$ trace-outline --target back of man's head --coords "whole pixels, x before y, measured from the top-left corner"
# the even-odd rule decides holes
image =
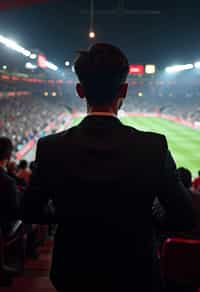
[[[13,147],[12,143],[10,139],[6,137],[0,137],[0,161],[7,160],[9,160],[12,154]]]
[[[28,162],[25,160],[21,160],[19,163],[18,168],[21,169],[26,169],[28,166]]]
[[[198,172],[198,176],[200,177],[200,169]]]
[[[179,167],[181,168],[178,168],[178,172],[180,177],[183,184],[186,188],[190,188],[192,185],[192,175],[190,171],[190,170],[187,169],[183,167]]]
[[[79,55],[74,64],[75,71],[78,77],[80,82],[84,88],[85,96],[89,105],[99,106],[110,105],[115,98],[118,90],[121,84],[125,83],[128,73],[129,69],[129,65],[128,60],[124,53],[118,48],[110,44],[102,43],[98,43],[94,45],[87,51],[79,51]]]

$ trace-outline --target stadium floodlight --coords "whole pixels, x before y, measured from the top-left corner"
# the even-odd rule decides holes
[[[28,50],[24,48],[19,45],[14,41],[4,37],[5,36],[0,35],[0,43],[1,43],[9,48],[18,52],[22,54],[27,57],[29,57],[31,54],[32,53]]]
[[[27,57],[30,57],[30,59],[35,59],[37,58],[37,54],[33,53],[30,51],[22,47],[14,41],[5,37],[2,35],[0,35],[0,43],[1,43],[9,48],[18,52]],[[45,63],[46,67],[55,71],[59,70],[58,69],[58,67],[54,64],[48,61],[45,61]],[[29,68],[27,69],[32,69],[34,68],[30,68],[29,64],[28,66]]]
[[[194,62],[194,67],[198,69],[200,68],[200,62],[196,62],[195,64]]]
[[[193,69],[194,67],[194,65],[192,64],[187,64],[183,65],[177,65],[169,67],[166,67],[165,71],[168,73],[174,73],[186,70]]]
[[[138,92],[138,96],[142,97],[143,95],[143,93],[142,92]]]
[[[7,65],[4,65],[2,66],[3,70],[7,70]]]
[[[90,31],[89,34],[89,38],[95,38],[95,32],[94,31]]]
[[[48,96],[48,92],[46,90],[44,93],[44,96]]]
[[[145,65],[145,73],[148,74],[155,74],[156,70],[156,68],[154,64],[149,64]]]
[[[58,69],[58,67],[54,64],[48,61],[45,61],[45,63],[46,67],[55,71],[59,70]]]
[[[26,70],[27,69],[31,69],[32,70],[37,68],[37,66],[29,62],[28,61],[25,65]]]
[[[52,92],[52,96],[56,97],[55,96],[58,94],[56,92]]]
[[[32,59],[36,59],[37,58],[37,54],[33,53],[30,54],[32,55],[28,56]]]
[[[70,66],[70,62],[68,61],[66,61],[65,64],[66,67]]]

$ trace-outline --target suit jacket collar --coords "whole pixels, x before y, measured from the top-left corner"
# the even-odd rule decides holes
[[[117,126],[121,125],[121,121],[115,116],[111,115],[104,116],[106,115],[88,115],[83,119],[79,125],[79,126],[100,127],[110,127]]]

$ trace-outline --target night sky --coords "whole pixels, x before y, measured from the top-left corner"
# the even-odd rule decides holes
[[[130,63],[154,63],[161,68],[176,63],[186,63],[200,60],[200,4],[196,4],[195,8],[181,7],[178,5],[171,7],[164,6],[152,1],[145,1],[141,0],[134,4],[133,0],[124,0],[126,7],[130,9],[155,9],[161,11],[160,15],[144,15],[140,16],[132,15],[96,15],[94,20],[97,37],[95,41],[109,42],[121,47],[128,56]],[[43,4],[27,5],[4,10],[0,10],[0,33],[15,40],[26,48],[31,49],[38,49],[44,52],[49,60],[62,67],[65,60],[69,59],[71,62],[74,58],[76,49],[87,48],[91,42],[88,38],[89,22],[89,15],[84,15],[80,14],[80,10],[89,8],[89,0],[83,0],[65,1],[59,0],[50,0]],[[117,5],[117,0],[95,0],[95,5],[96,9],[114,9]]]

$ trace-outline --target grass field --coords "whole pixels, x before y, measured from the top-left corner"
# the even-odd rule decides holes
[[[150,131],[163,134],[167,137],[169,148],[177,164],[177,167],[183,166],[191,170],[194,178],[197,174],[197,172],[200,168],[200,131],[178,124],[177,123],[160,118],[154,117],[127,117],[129,116],[120,118],[122,122],[127,125],[132,126],[140,130],[146,131]],[[72,123],[72,125],[76,125],[80,122],[82,118],[75,118]]]

